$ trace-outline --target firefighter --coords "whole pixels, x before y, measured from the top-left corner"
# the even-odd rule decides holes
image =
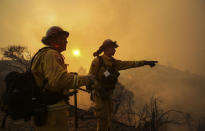
[[[119,75],[120,75],[119,71],[131,68],[145,66],[143,65],[148,65],[152,67],[154,67],[157,62],[158,61],[143,61],[145,60],[139,61],[125,61],[117,60],[113,57],[116,51],[117,50],[115,50],[118,46],[116,42],[109,39],[106,39],[96,52],[93,53],[94,59],[92,62],[89,72],[89,74],[91,74],[95,76],[97,80],[98,85],[95,86],[93,90],[93,95],[92,93],[95,109],[95,113],[97,120],[97,131],[110,131],[112,119],[112,108],[113,110],[111,98],[113,93],[113,91],[115,88],[115,84],[117,83]],[[100,55],[103,51],[104,54],[100,56]]]
[[[68,109],[69,107],[67,102],[64,98],[68,95],[70,89],[80,86],[88,85],[94,79],[90,76],[78,76],[76,77],[74,73],[69,73],[67,70],[67,66],[64,62],[64,56],[60,53],[66,50],[67,43],[67,39],[69,35],[69,32],[65,31],[59,26],[53,26],[47,30],[46,36],[41,39],[43,43],[47,47],[41,49],[34,58],[31,70],[34,76],[36,84],[40,88],[42,92],[46,92],[50,93],[50,97],[46,100],[42,98],[43,102],[48,104],[47,108],[48,107],[44,124],[37,127],[37,131],[58,131],[56,130],[67,131],[68,129]]]

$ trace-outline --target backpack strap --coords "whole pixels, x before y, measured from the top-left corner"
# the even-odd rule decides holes
[[[40,49],[37,51],[37,52],[32,58],[30,63],[29,72],[31,72],[31,70],[32,64],[36,56],[41,52],[46,49],[52,49],[56,50],[52,47],[44,47]],[[44,88],[47,83],[48,83],[48,79],[45,79],[43,82],[43,86]]]
[[[116,59],[112,57],[112,67],[115,68],[116,66]]]
[[[52,49],[56,50],[54,48],[50,47],[44,47],[40,49],[36,52],[38,53],[34,53],[36,54],[32,57],[29,68],[29,71],[31,71],[32,64],[36,56],[42,51],[46,49]]]
[[[108,67],[106,66],[102,57],[103,56],[98,56],[100,66],[102,66],[106,68]]]
[[[97,57],[99,61],[99,65],[98,69],[96,73],[98,75],[99,72],[101,67],[102,66],[106,68],[107,68],[102,57],[103,56],[97,56]]]
[[[29,70],[27,71],[31,72],[31,70],[32,64],[36,56],[44,50],[47,49],[55,49],[51,47],[44,47],[40,49],[39,49],[36,54],[32,57],[30,64]],[[44,87],[40,89],[40,92],[44,91],[42,90],[46,88],[44,88],[48,82],[48,79],[45,79],[43,82],[43,83],[42,87]],[[32,91],[32,94],[34,94],[34,88]],[[35,83],[35,80],[34,81]]]

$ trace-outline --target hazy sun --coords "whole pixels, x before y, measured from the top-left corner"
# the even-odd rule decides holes
[[[76,56],[80,56],[80,50],[76,49],[74,50],[73,51],[73,55]]]

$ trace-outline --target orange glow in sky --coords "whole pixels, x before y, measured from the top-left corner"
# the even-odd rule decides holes
[[[72,71],[77,71],[81,67],[88,69],[94,57],[92,55],[100,46],[105,39],[111,39],[118,42],[119,47],[114,58],[122,60],[140,60],[144,59],[149,60],[158,60],[160,64],[173,67],[184,71],[188,70],[198,74],[205,74],[205,63],[204,59],[205,53],[205,41],[204,37],[205,31],[205,2],[197,0],[128,0],[76,0],[43,0],[23,0],[19,1],[5,0],[0,0],[0,16],[1,20],[0,29],[0,47],[16,44],[20,44],[26,46],[31,50],[33,54],[40,48],[44,46],[41,42],[42,37],[45,35],[48,28],[54,25],[61,26],[64,30],[69,31],[70,35],[68,39],[68,47],[64,54],[71,54],[69,55],[65,55],[66,62],[70,64],[69,69]],[[79,49],[82,57],[74,57],[72,50],[74,49]]]
[[[80,50],[76,49],[74,50],[73,51],[73,55],[76,56],[80,56]]]

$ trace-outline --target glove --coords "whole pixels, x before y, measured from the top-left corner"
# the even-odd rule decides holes
[[[88,76],[89,80],[88,84],[86,86],[86,90],[90,91],[93,90],[93,85],[97,82],[95,78],[95,76],[91,75]]]
[[[149,65],[150,67],[154,67],[156,64],[157,63],[159,62],[157,61],[144,61],[144,65]]]

